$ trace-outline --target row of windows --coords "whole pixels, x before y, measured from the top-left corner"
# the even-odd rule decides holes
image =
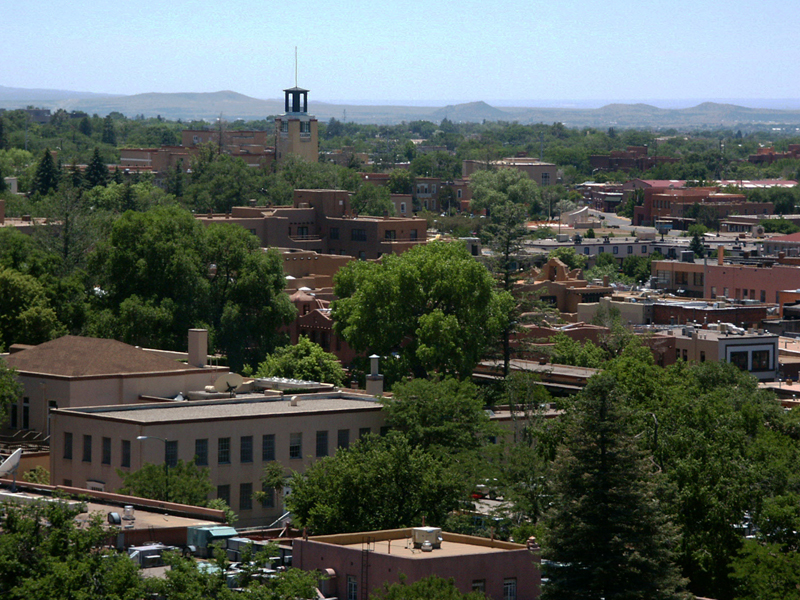
[[[109,466],[112,462],[112,440],[108,437],[101,437],[101,463]],[[131,440],[121,440],[120,449],[120,466],[125,468],[130,467],[131,455]],[[82,461],[92,463],[93,443],[92,435],[83,435],[82,444]],[[69,432],[65,432],[64,436],[63,459],[73,459],[73,434]]]
[[[620,246],[614,245],[612,248],[612,253],[618,256],[619,252]],[[584,246],[584,254],[589,255],[591,251],[591,246]],[[633,246],[629,245],[626,248],[628,255],[633,254]],[[598,253],[605,253],[605,246],[598,246]],[[647,246],[641,246],[641,254],[647,254]]]
[[[240,436],[239,443],[239,462],[243,464],[254,462],[254,436]],[[261,441],[261,461],[276,461],[276,447],[275,434],[263,434]],[[230,437],[217,438],[217,464],[232,464],[232,446]],[[209,463],[209,438],[195,439],[195,464],[206,467]],[[289,458],[300,460],[303,456],[303,434],[299,432],[289,434]],[[316,431],[315,448],[315,457],[329,456],[329,432],[326,430]],[[168,466],[176,466],[178,459],[178,441],[165,441],[165,461]],[[101,464],[112,465],[112,439],[107,437],[101,437]],[[121,440],[120,453],[120,467],[130,467],[131,455],[131,440]],[[92,462],[92,435],[83,435],[82,462]],[[64,438],[63,459],[73,459],[73,434],[65,431]],[[337,431],[337,448],[348,448],[350,441],[350,429],[342,429]],[[371,427],[359,428],[359,438],[371,433]]]

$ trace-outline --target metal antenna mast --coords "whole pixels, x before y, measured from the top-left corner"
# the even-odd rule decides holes
[[[299,86],[298,85],[298,66],[297,51],[297,47],[295,47],[295,87]]]

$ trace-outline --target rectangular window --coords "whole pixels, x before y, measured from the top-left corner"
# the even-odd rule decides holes
[[[230,464],[231,457],[230,456],[230,440],[229,436],[224,438],[218,438],[218,464]]]
[[[339,228],[337,227],[331,227],[329,231],[329,239],[334,240],[339,240]]]
[[[251,510],[253,507],[253,487],[252,483],[241,483],[239,489],[239,510]]]
[[[323,457],[328,456],[328,431],[316,431],[316,457]]]
[[[82,461],[91,463],[92,459],[92,435],[83,435],[83,450]]]
[[[302,458],[302,433],[290,433],[289,456],[290,459],[298,459]]]
[[[275,434],[266,434],[262,436],[262,461],[275,461]]]
[[[102,437],[101,442],[102,453],[101,458],[101,463],[105,465],[111,465],[111,439],[108,437]]]
[[[767,302],[766,301],[766,292],[765,290],[761,290],[760,293],[760,301],[763,303]]]
[[[121,467],[125,468],[129,468],[131,465],[131,440],[121,440]]]
[[[735,352],[730,352],[730,363],[745,371],[748,370],[748,355],[747,351],[739,351]]]
[[[613,246],[613,254],[619,254],[619,247],[617,246]]]
[[[208,449],[209,451],[208,439],[195,439],[195,464],[199,466],[208,466]]]
[[[541,185],[549,185],[550,181],[550,174],[546,172],[541,173]]]
[[[705,351],[700,351],[700,362],[705,362],[706,358],[706,356]]]
[[[224,500],[227,505],[230,506],[230,485],[227,484],[223,485],[217,485],[217,498]]]
[[[476,592],[483,593],[485,593],[485,580],[481,579],[482,580],[473,580],[471,589]]]
[[[355,576],[349,575],[347,577],[347,600],[359,600],[358,595],[358,584]]]
[[[261,503],[263,508],[275,508],[275,492],[274,488],[268,486],[262,485],[262,490],[263,494]]]
[[[605,248],[602,246],[600,246],[598,250],[598,253],[603,253],[605,252]]]
[[[627,254],[632,254],[633,252],[633,247],[631,246],[627,246]]]
[[[18,427],[18,406],[17,402],[13,402],[10,407],[10,428],[15,429]]]
[[[418,238],[418,234],[417,230],[411,230],[409,233],[409,239],[412,240],[417,240]]]
[[[350,429],[342,429],[338,430],[337,437],[337,448],[345,448],[345,449],[349,447],[349,439]]]
[[[168,440],[165,444],[165,462],[168,467],[174,467],[177,465],[178,457],[178,441],[174,440]]]
[[[367,237],[366,230],[364,229],[351,229],[351,241],[366,241]]]
[[[359,439],[363,438],[365,436],[370,434],[371,432],[371,428],[369,427],[359,428]]]
[[[73,455],[73,434],[69,432],[64,432],[64,438],[63,459],[72,459]]]
[[[23,400],[22,425],[22,429],[30,429],[30,401],[28,397],[24,397]]]
[[[386,230],[385,233],[385,240],[395,240],[396,238],[396,231],[394,230]]]
[[[517,578],[505,578],[503,584],[503,600],[516,600],[517,596]]]
[[[590,253],[590,249],[587,245],[587,247],[584,247],[584,253],[585,255],[589,255]]]
[[[647,254],[647,246],[642,246],[641,249],[641,253],[643,254]]]
[[[770,350],[757,350],[752,352],[752,371],[756,372],[763,371],[767,371],[771,370]]]
[[[697,273],[693,273],[693,285],[696,286],[703,286],[704,282],[704,274],[699,272],[695,272]]]
[[[253,463],[253,436],[242,436],[240,442],[240,463]]]

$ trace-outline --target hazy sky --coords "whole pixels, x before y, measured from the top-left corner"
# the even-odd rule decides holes
[[[483,100],[496,104],[533,104],[545,100],[752,99],[800,98],[798,26],[800,19],[797,0],[662,0],[655,2],[624,0],[569,0],[531,1],[423,0],[258,2],[234,0],[138,1],[130,2],[3,0],[3,38],[0,47],[0,85],[113,93],[236,91],[257,98],[277,98],[294,83],[294,46],[299,46],[299,85],[311,89],[310,101],[358,101],[430,104]]]

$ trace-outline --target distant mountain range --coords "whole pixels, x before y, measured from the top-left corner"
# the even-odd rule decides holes
[[[445,107],[357,105],[314,102],[312,98],[308,108],[319,120],[334,118],[361,123],[389,124],[415,120],[429,120],[437,123],[446,118],[456,122],[517,121],[524,124],[561,122],[570,127],[607,127],[700,128],[749,128],[771,126],[800,126],[800,110],[750,108],[729,104],[706,102],[690,108],[672,109],[660,108],[646,104],[609,104],[600,108],[566,108],[494,107],[482,101],[451,105]],[[116,111],[131,117],[141,114],[147,117],[161,116],[173,120],[214,120],[221,115],[229,121],[237,119],[254,120],[268,118],[284,111],[282,99],[258,99],[230,91],[207,93],[150,93],[124,96],[60,90],[26,89],[0,86],[0,108],[15,109],[32,105],[53,110],[60,108],[70,111],[77,110],[104,115]]]

